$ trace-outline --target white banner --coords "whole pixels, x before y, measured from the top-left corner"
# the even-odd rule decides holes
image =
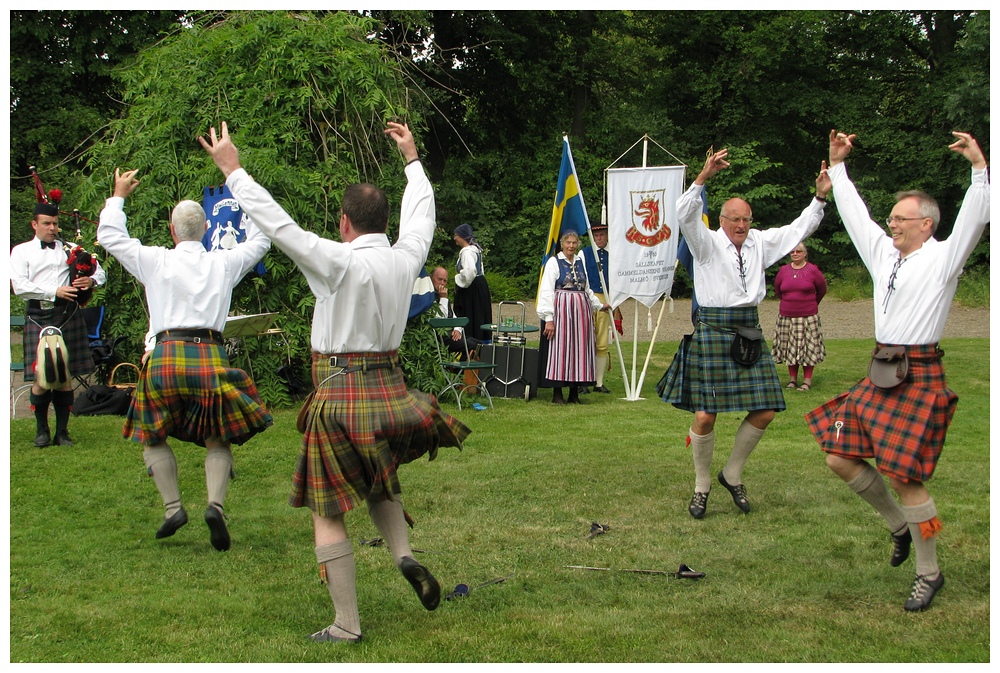
[[[615,308],[630,297],[650,308],[662,296],[671,292],[680,231],[677,226],[676,201],[682,195],[685,166],[608,169],[609,281],[610,304]]]

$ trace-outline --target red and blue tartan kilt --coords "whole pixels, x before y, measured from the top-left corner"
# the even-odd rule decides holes
[[[947,387],[943,365],[937,354],[937,345],[905,346],[910,359],[908,379],[893,389],[878,388],[866,377],[848,391],[806,414],[805,419],[823,451],[848,458],[874,458],[879,472],[903,481],[925,482],[932,476],[944,444],[947,432],[958,402],[958,395]]]
[[[167,341],[155,346],[141,374],[123,427],[123,437],[147,445],[163,442],[168,436],[205,447],[205,438],[214,437],[238,446],[273,424],[273,419],[263,404],[252,379],[243,370],[231,367],[224,346],[209,342]]]
[[[818,313],[810,316],[796,317],[778,316],[776,323],[775,336],[772,345],[772,355],[775,363],[786,363],[793,365],[813,366],[823,361],[826,355],[825,344],[823,338],[821,322]]]
[[[433,461],[440,446],[454,446],[460,448],[471,430],[456,418],[442,411],[434,397],[416,390],[407,391],[400,367],[360,371],[329,377],[340,368],[330,366],[328,355],[314,354],[312,369],[316,391],[306,419],[306,427],[297,461],[289,503],[292,507],[307,507],[321,516],[335,516],[352,509],[372,496],[401,494],[401,488],[396,472],[398,467],[426,454]],[[397,353],[339,354],[338,359],[347,359],[350,364],[363,361],[372,364],[398,361]]]
[[[35,373],[39,335],[43,327],[54,326],[60,328],[69,356],[69,371],[72,376],[85,376],[91,373],[94,368],[92,355],[89,346],[90,341],[87,332],[86,322],[76,303],[72,302],[47,309],[32,308],[29,304],[26,310],[26,320],[23,332],[24,362],[24,381],[35,381]]]
[[[692,412],[699,411],[714,413],[771,409],[782,412],[786,407],[778,375],[766,340],[762,339],[761,354],[757,362],[748,367],[735,363],[730,354],[735,327],[759,327],[757,307],[718,308],[714,307],[698,307],[696,332],[685,337],[671,364],[657,386],[657,391],[663,400],[681,409]]]

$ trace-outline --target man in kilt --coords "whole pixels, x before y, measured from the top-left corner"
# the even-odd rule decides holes
[[[32,383],[29,399],[36,418],[35,447],[44,447],[53,442],[48,423],[49,403],[54,407],[56,421],[55,445],[70,446],[74,445],[68,433],[68,422],[73,401],[72,378],[90,374],[94,367],[86,324],[78,303],[78,293],[104,283],[107,275],[97,262],[93,275],[79,277],[71,281],[71,271],[68,265],[68,247],[59,239],[58,206],[52,203],[37,203],[31,225],[36,237],[11,249],[11,282],[14,293],[26,301],[26,318],[23,335],[25,369],[24,380]],[[70,378],[54,389],[42,387],[36,377],[37,353],[41,329],[50,326],[58,327],[66,346]]]
[[[888,346],[903,346],[908,360],[908,374],[894,387],[881,387],[872,382],[875,372],[844,393],[806,415],[807,424],[825,453],[828,467],[886,519],[893,545],[890,566],[899,566],[909,557],[911,543],[916,551],[916,576],[904,608],[908,611],[925,610],[945,581],[936,558],[936,542],[941,526],[936,507],[925,485],[934,472],[959,397],[946,385],[939,343],[963,267],[990,219],[990,193],[986,159],[972,135],[955,132],[956,141],[948,148],[963,155],[972,165],[971,183],[950,236],[944,242],[932,238],[941,218],[937,202],[921,191],[899,192],[888,220],[889,236],[872,217],[848,175],[844,161],[851,151],[854,136],[832,131],[830,136],[830,173],[837,207],[847,230],[873,280],[876,351]],[[900,504],[891,496],[880,474],[887,476]],[[878,380],[881,386],[895,384],[896,375],[889,381]]]
[[[699,303],[694,334],[686,336],[657,389],[663,400],[695,414],[688,438],[695,464],[695,487],[688,511],[696,520],[704,517],[711,484],[711,466],[715,443],[714,426],[718,412],[748,411],[736,433],[733,450],[717,480],[729,491],[735,504],[744,514],[751,510],[742,476],[743,466],[777,412],[786,409],[782,389],[769,348],[761,337],[757,307],[766,295],[765,269],[787,255],[792,248],[818,228],[824,213],[825,197],[830,187],[824,165],[816,181],[816,196],[792,224],[760,231],[752,228],[753,218],[749,203],[737,197],[724,202],[720,216],[720,229],[711,231],[702,224],[702,195],[706,181],[729,165],[725,149],[710,155],[693,185],[676,201],[679,225],[693,256],[695,292]],[[737,363],[732,350],[741,343],[751,355]],[[754,333],[745,339],[737,331],[747,327]]]
[[[397,352],[405,328],[413,284],[425,262],[436,226],[433,190],[418,159],[414,138],[406,125],[390,122],[385,132],[396,143],[403,156],[408,183],[402,199],[399,238],[393,246],[386,235],[390,207],[384,191],[370,184],[349,185],[342,196],[339,229],[343,243],[325,239],[300,227],[240,166],[238,153],[223,122],[219,139],[211,128],[210,141],[200,140],[225,176],[227,184],[244,211],[303,272],[316,299],[311,337],[315,391],[299,429],[305,433],[295,469],[290,505],[312,509],[316,556],[336,612],[333,624],[309,637],[318,642],[356,642],[362,640],[355,585],[355,562],[343,515],[362,503],[387,544],[402,575],[410,582],[426,610],[437,608],[441,589],[430,571],[412,557],[396,468],[425,454],[434,459],[440,446],[459,446],[471,430],[440,409],[434,398],[406,388]]]
[[[206,447],[205,469],[208,503],[204,515],[213,548],[225,552],[232,544],[222,509],[234,463],[231,445],[243,443],[272,424],[272,418],[263,405],[253,381],[243,370],[231,367],[222,337],[234,287],[270,248],[270,242],[251,222],[244,241],[231,249],[206,250],[201,241],[208,223],[202,204],[186,199],[173,208],[169,224],[174,247],[145,246],[127,234],[124,200],[137,187],[136,170],[121,172],[116,168],[114,191],[100,214],[98,242],[144,285],[150,317],[150,332],[155,335],[155,346],[144,364],[123,429],[123,437],[144,446],[144,462],[163,499],[166,513],[156,538],[170,537],[189,520],[179,493],[176,459],[166,437]]]

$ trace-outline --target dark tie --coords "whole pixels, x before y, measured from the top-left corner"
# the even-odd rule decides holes
[[[49,249],[53,249],[55,248],[55,244],[54,240],[53,242],[40,241],[41,247],[43,249],[47,248]]]

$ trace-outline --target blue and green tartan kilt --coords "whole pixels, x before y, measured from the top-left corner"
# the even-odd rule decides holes
[[[722,308],[698,307],[696,332],[684,338],[669,368],[657,385],[657,391],[663,400],[681,409],[692,412],[699,411],[714,413],[771,409],[780,412],[786,408],[783,392],[767,341],[762,339],[761,355],[754,365],[747,367],[734,362],[730,354],[735,327],[760,327],[757,307]]]
[[[397,366],[332,376],[340,368],[330,367],[330,355],[314,354],[312,368],[315,393],[306,417],[304,435],[295,470],[289,504],[294,507],[307,507],[321,516],[335,516],[350,510],[371,497],[391,498],[401,492],[396,468],[426,454],[433,461],[440,446],[454,446],[460,448],[471,430],[457,419],[441,410],[434,396],[406,388],[401,369]],[[364,362],[374,364],[399,361],[394,352],[341,354],[336,357],[351,364]]]
[[[72,376],[86,376],[94,370],[93,358],[90,349],[86,323],[78,305],[74,301],[47,309],[34,308],[29,305],[26,309],[26,320],[23,332],[23,342],[25,367],[24,372],[24,381],[34,381],[40,331],[43,327],[54,326],[60,328],[69,356],[68,368]]]
[[[205,438],[216,437],[232,444],[242,444],[271,425],[274,421],[260,398],[254,383],[247,373],[240,369],[230,367],[228,356],[223,346],[210,342],[166,341],[155,347],[141,373],[123,428],[123,437],[147,445],[159,444],[169,437],[203,446]]]

